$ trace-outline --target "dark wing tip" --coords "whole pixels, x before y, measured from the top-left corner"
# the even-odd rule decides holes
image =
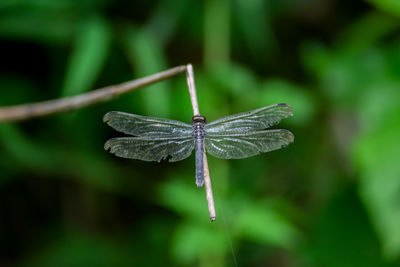
[[[109,151],[109,149],[111,153],[112,151],[110,149],[112,148],[112,144],[113,140],[117,139],[117,137],[113,137],[115,138],[112,138],[106,141],[106,143],[104,145],[104,149],[107,151]]]
[[[106,140],[106,143],[104,145],[104,150],[108,151],[110,148],[109,140],[110,141],[109,139],[107,142]]]
[[[282,106],[290,108],[291,111],[293,109],[292,106],[286,103],[279,103],[275,105],[278,106]]]
[[[293,116],[293,107],[290,105],[286,103],[279,103],[275,105],[280,106],[287,107],[290,113],[289,116]]]
[[[116,111],[109,111],[111,112],[106,112],[108,113],[104,114],[103,118],[103,122],[108,122],[110,119],[110,114],[114,113]]]
[[[279,129],[279,131],[284,133],[288,135],[288,139],[289,143],[292,143],[294,141],[294,137],[293,133],[285,129]]]
[[[103,117],[103,122],[107,123],[110,119],[110,116],[113,114],[118,113],[118,111],[109,111],[111,112],[107,112]]]

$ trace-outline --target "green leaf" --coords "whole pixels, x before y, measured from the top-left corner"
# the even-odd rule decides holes
[[[191,222],[187,222],[182,224],[175,230],[172,242],[172,254],[176,261],[180,263],[193,263],[196,261],[207,261],[213,264],[212,266],[222,266],[216,263],[222,260],[225,252],[229,248],[225,231],[220,231],[221,229]]]
[[[15,165],[40,173],[44,173],[53,174],[53,178],[65,178],[78,179],[80,183],[87,184],[108,191],[116,191],[123,192],[124,188],[120,185],[120,181],[114,177],[122,177],[122,171],[115,167],[109,162],[104,160],[101,156],[93,154],[87,151],[76,149],[67,149],[63,146],[52,146],[47,143],[40,142],[32,139],[25,135],[19,128],[12,124],[1,123],[0,126],[0,145],[4,150]]]
[[[206,64],[224,63],[228,61],[230,56],[230,0],[221,0],[219,1],[206,1],[205,4],[204,32],[204,60]]]
[[[166,183],[162,184],[159,189],[159,204],[166,206],[180,214],[188,218],[190,218],[208,223],[209,222],[208,215],[207,205],[205,199],[204,188],[199,189],[195,186],[194,179],[194,174],[185,176],[181,174],[175,174],[174,177],[176,180]],[[185,180],[192,178],[193,183],[189,184],[181,182]]]
[[[400,25],[397,19],[378,12],[372,12],[364,15],[359,19],[358,19],[353,22],[347,27],[344,30],[338,38],[339,40],[338,44],[341,49],[348,51],[361,51],[368,48],[377,43],[385,37],[399,29]]]
[[[266,59],[266,57],[271,50],[276,41],[271,29],[269,21],[270,20],[270,16],[266,1],[256,0],[249,1],[247,0],[239,0],[235,2],[235,15],[234,17],[237,21],[238,26],[240,30],[240,41],[244,40],[253,59],[258,63],[260,63]]]
[[[305,246],[308,251],[309,258],[312,259],[314,264],[307,264],[307,266],[339,266],[344,267],[363,266],[368,267],[383,266],[391,266],[384,261],[381,256],[379,241],[364,208],[357,194],[356,185],[351,185],[343,188],[333,196],[329,203],[322,208],[313,219],[313,225],[311,229],[309,241]]]
[[[395,81],[388,81],[388,79],[383,79],[381,83],[370,84],[365,87],[365,92],[359,97],[358,101],[359,101],[357,110],[362,131],[366,133],[370,133],[371,131],[375,131],[385,124],[398,110],[400,95],[400,91],[398,87],[398,83]]]
[[[52,155],[54,151],[31,141],[20,130],[16,125],[3,123],[0,126],[0,144],[4,149],[12,158],[16,159],[19,164],[23,164],[25,166],[34,166],[38,169],[48,171],[56,169],[56,161]]]
[[[400,219],[400,211],[398,207],[400,184],[399,174],[400,168],[398,161],[400,157],[400,144],[398,140],[400,133],[400,109],[397,109],[389,118],[385,118],[385,123],[381,124],[379,128],[375,128],[375,131],[370,131],[359,137],[354,149],[354,158],[361,172],[360,187],[360,194],[367,208],[372,221],[376,228],[383,245],[383,251],[386,257],[392,259],[400,255],[400,230],[398,226]]]
[[[310,93],[306,89],[301,87],[282,80],[270,80],[263,83],[262,88],[262,92],[258,94],[257,100],[257,106],[264,106],[277,103],[287,103],[293,107],[294,118],[288,118],[285,122],[296,125],[300,126],[309,123],[316,112],[316,104]]]
[[[128,57],[133,67],[135,73],[138,78],[156,73],[168,69],[162,49],[158,44],[155,38],[146,31],[135,31],[131,29],[126,32],[125,45]],[[146,115],[150,115],[162,117],[168,117],[170,112],[170,95],[168,91],[169,87],[168,81],[163,81],[150,86],[147,86],[139,91],[143,100],[146,111]]]
[[[110,27],[106,21],[100,17],[89,17],[84,23],[83,23],[73,46],[73,51],[70,58],[62,90],[62,96],[67,96],[76,95],[93,89],[94,84],[99,75],[108,55],[111,39],[111,31]]]
[[[321,46],[314,44],[305,47],[305,52],[304,57],[307,64],[311,71],[317,78],[322,91],[329,99],[335,103],[336,107],[342,107],[353,108],[359,103],[360,95],[365,94],[367,88],[372,88],[371,84],[387,82],[388,69],[385,56],[382,50],[375,47],[371,47],[360,51],[344,51],[339,49],[338,51],[328,52]]]
[[[280,214],[267,204],[260,202],[252,201],[242,198],[237,198],[234,205],[236,210],[235,219],[235,226],[234,230],[237,236],[242,236],[249,240],[264,244],[268,244],[287,249],[294,248],[299,239],[300,235],[298,231],[287,218]]]
[[[248,94],[254,93],[258,85],[257,79],[253,73],[247,68],[238,64],[232,63],[228,64],[218,64],[211,67],[207,73],[207,78],[211,79],[216,84],[213,86],[217,87],[212,91],[216,90],[220,90],[224,92],[237,98],[241,98]]]
[[[190,1],[184,0],[164,0],[158,2],[145,26],[146,30],[152,34],[159,44],[163,46],[168,43],[171,38],[177,29],[185,11],[190,3]]]
[[[396,0],[366,0],[375,6],[383,11],[384,11],[397,16],[400,16],[400,1]]]

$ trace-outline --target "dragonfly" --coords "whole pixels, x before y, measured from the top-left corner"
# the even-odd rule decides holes
[[[194,149],[196,169],[195,173],[196,185],[200,188],[204,183],[204,173],[203,158],[205,151],[215,157],[225,159],[240,159],[279,149],[288,145],[294,141],[294,136],[290,131],[283,129],[267,129],[284,119],[293,115],[291,106],[285,103],[280,103],[224,117],[208,123],[203,115],[192,116],[192,125],[171,119],[150,117],[116,111],[107,112],[104,116],[103,121],[116,130],[132,136],[112,138],[105,142],[104,149],[119,157],[147,161],[155,161],[159,162],[166,159],[170,162],[180,161],[190,156]]]

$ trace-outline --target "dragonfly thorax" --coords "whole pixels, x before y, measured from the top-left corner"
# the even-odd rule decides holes
[[[205,135],[205,131],[204,128],[206,120],[207,119],[203,116],[201,115],[197,115],[192,117],[192,135],[194,139],[203,139]]]

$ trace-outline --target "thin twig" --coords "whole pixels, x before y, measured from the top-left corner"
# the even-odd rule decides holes
[[[212,186],[210,177],[208,164],[206,154],[204,150],[204,159],[203,157],[204,165],[204,182],[206,195],[207,205],[208,203],[209,216],[211,221],[215,221],[216,219],[216,214],[213,195],[212,188]]]
[[[123,94],[166,79],[186,71],[189,91],[194,115],[200,115],[196,92],[192,65],[188,64],[172,68],[168,70],[145,77],[126,82],[118,85],[114,85],[98,89],[82,94],[74,96],[40,102],[17,105],[12,106],[0,107],[0,122],[26,120],[35,118],[78,109],[94,104],[115,98]],[[213,222],[216,218],[215,208],[206,154],[204,151],[204,175],[206,195],[210,218]]]
[[[211,182],[208,165],[207,158],[205,151],[204,152],[203,158],[204,166],[204,180],[206,196],[209,213],[209,216],[211,221],[215,221],[216,219],[216,215],[213,195]],[[194,81],[194,77],[193,68],[191,64],[187,64],[187,78],[188,88],[191,100],[194,115],[200,115],[198,102],[197,99],[196,90]]]
[[[87,93],[74,96],[40,102],[19,105],[4,107],[0,107],[0,122],[9,121],[17,121],[30,119],[78,109],[84,107],[100,102],[106,101],[126,93],[143,87],[156,82],[167,79],[178,74],[186,71],[186,66],[182,65],[152,75],[120,84],[106,87],[94,90]]]
[[[191,100],[193,111],[194,116],[200,115],[198,102],[197,98],[196,89],[194,81],[194,75],[193,68],[191,64],[189,64],[186,66],[187,72],[187,78],[188,88]]]

